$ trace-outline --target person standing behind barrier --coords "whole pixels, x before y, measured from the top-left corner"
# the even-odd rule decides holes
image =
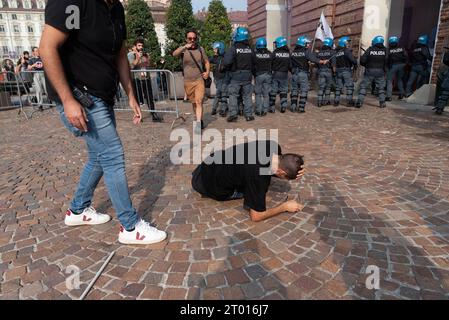
[[[226,51],[224,59],[224,67],[230,71],[230,82],[228,87],[229,101],[229,108],[230,114],[227,120],[229,122],[235,122],[238,118],[238,101],[241,89],[242,90],[244,109],[244,113],[246,121],[254,121],[252,96],[253,92],[252,76],[254,65],[253,51],[249,45],[249,33],[247,28],[243,27],[238,27],[235,32],[233,40],[233,45]]]
[[[364,77],[360,85],[359,95],[358,100],[355,104],[356,108],[361,108],[363,104],[368,89],[374,81],[379,92],[379,104],[380,108],[386,108],[385,99],[385,92],[386,80],[385,82],[386,65],[388,58],[387,50],[384,44],[385,40],[383,36],[376,36],[372,42],[372,46],[366,50],[360,60],[360,64],[365,67],[365,72]]]
[[[214,99],[212,108],[211,115],[217,114],[217,108],[220,115],[225,118],[228,107],[228,103],[227,88],[229,81],[229,76],[227,72],[222,68],[225,50],[225,44],[222,42],[216,42],[213,44],[214,56],[210,57],[209,61],[214,67],[213,73],[216,89],[216,93]]]
[[[406,97],[412,96],[412,88],[416,80],[416,89],[419,89],[423,84],[427,82],[430,75],[430,69],[432,58],[428,44],[428,35],[423,35],[419,37],[416,45],[413,49],[411,56],[411,63],[412,67],[406,89]]]
[[[310,49],[311,40],[304,36],[300,36],[297,40],[296,45],[291,54],[292,81],[291,102],[291,111],[294,112],[298,111],[304,114],[309,90],[310,62],[318,64],[320,62],[315,55]],[[299,108],[297,111],[298,103],[298,93],[299,95]]]
[[[118,81],[122,84],[129,98],[129,104],[134,113],[133,121],[136,125],[140,123],[142,118],[140,107],[136,99],[131,78],[125,42],[126,38],[126,30],[124,8],[118,0],[85,1],[77,2],[83,15],[79,28],[75,29],[66,23],[71,18],[66,9],[74,0],[48,0],[45,13],[45,25],[41,40],[42,57],[45,64],[45,71],[49,84],[49,94],[56,101],[63,123],[76,136],[81,136],[87,144],[89,159],[84,169],[70,207],[66,212],[65,224],[69,226],[105,224],[111,219],[109,215],[98,213],[91,205],[95,189],[103,176],[111,200],[121,225],[118,240],[124,244],[150,244],[163,241],[166,237],[166,233],[158,230],[140,218],[131,202],[125,168],[124,150],[116,129],[116,121],[113,107]]]
[[[140,39],[135,41],[131,51],[127,55],[130,66],[132,77],[134,79],[134,83],[138,100],[141,105],[146,101],[148,107],[151,112],[153,122],[161,122],[164,120],[155,112],[155,107],[153,95],[153,91],[151,81],[151,76],[150,72],[139,72],[139,70],[148,70],[150,67],[150,59],[147,53],[144,53],[144,41]]]
[[[269,108],[270,102],[270,96],[272,77],[272,63],[273,57],[272,52],[267,49],[267,42],[265,38],[260,38],[256,40],[256,49],[254,55],[255,88],[256,108],[256,116],[266,116]]]
[[[40,109],[42,109],[42,105],[44,102],[44,94],[47,92],[46,88],[45,77],[43,72],[44,70],[44,66],[42,60],[40,56],[38,47],[33,47],[32,52],[32,56],[29,61],[28,70],[30,71],[34,71],[33,80],[35,87],[36,93],[37,103]]]
[[[448,103],[449,99],[449,69],[447,69],[442,75],[441,89],[441,93],[438,100],[435,110],[435,114],[441,115],[444,111],[444,110]],[[449,51],[447,51],[444,55],[443,62],[448,68],[449,66]],[[445,49],[448,50],[449,48]]]
[[[203,101],[205,94],[205,80],[209,78],[210,68],[210,64],[205,51],[198,43],[198,34],[196,30],[192,29],[187,31],[185,34],[186,38],[186,44],[180,47],[173,52],[173,57],[181,57],[183,65],[184,85],[187,97],[192,104],[194,112],[196,115],[196,121],[200,123],[201,129],[204,129],[204,123],[202,119],[203,115]]]
[[[397,86],[399,90],[399,95],[398,99],[402,100],[405,94],[404,85],[405,66],[406,66],[408,60],[408,56],[404,47],[399,46],[399,37],[395,36],[389,37],[388,59],[387,63],[388,67],[387,80],[387,92],[386,101],[392,101],[393,87],[393,81],[396,76]]]
[[[320,107],[324,105],[331,105],[330,99],[331,89],[333,81],[333,68],[332,63],[335,60],[331,60],[335,54],[335,52],[333,49],[333,39],[327,38],[323,40],[323,45],[321,49],[317,54],[318,59],[325,62],[318,64],[318,87],[319,85],[317,106]]]
[[[353,68],[357,68],[357,61],[354,57],[351,49],[348,47],[350,42],[350,38],[345,36],[339,39],[337,51],[333,59],[336,70],[336,88],[335,95],[334,106],[339,106],[341,93],[344,87],[346,87],[346,94],[347,102],[349,106],[354,106],[353,95],[354,89],[353,72]]]

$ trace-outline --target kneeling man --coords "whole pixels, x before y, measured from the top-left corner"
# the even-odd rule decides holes
[[[290,180],[299,179],[304,175],[304,166],[303,156],[295,154],[282,154],[280,145],[271,140],[257,141],[236,145],[230,148],[213,153],[196,168],[192,175],[192,188],[202,195],[218,201],[224,201],[244,198],[244,207],[249,210],[251,221],[258,222],[284,212],[289,212],[293,213],[302,210],[304,206],[296,201],[292,200],[270,209],[266,209],[266,194],[269,188],[272,176],[282,179]]]

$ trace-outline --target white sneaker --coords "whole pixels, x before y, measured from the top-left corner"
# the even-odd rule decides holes
[[[142,245],[158,243],[166,239],[167,235],[166,232],[158,230],[158,229],[152,226],[147,222],[141,219],[136,225],[134,230],[130,232],[126,231],[124,227],[120,225],[119,242],[123,244],[142,244]]]
[[[99,213],[92,207],[87,207],[89,208],[84,209],[81,214],[75,215],[69,208],[66,212],[65,220],[65,224],[68,226],[93,225],[103,224],[109,222],[111,219],[110,215]]]

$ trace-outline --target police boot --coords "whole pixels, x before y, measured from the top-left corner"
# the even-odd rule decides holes
[[[442,115],[444,110],[444,108],[436,108],[435,114],[436,113],[438,115]]]
[[[299,113],[305,113],[305,107],[301,106],[299,109]]]
[[[319,101],[317,104],[317,107],[320,108],[323,106],[322,102]]]
[[[361,108],[362,106],[362,102],[360,101],[355,102],[355,106],[354,104],[355,108]]]
[[[400,94],[398,97],[398,100],[403,100],[404,99],[404,95]]]
[[[216,115],[217,114],[217,110],[215,109],[214,109],[211,111],[211,115]]]
[[[221,110],[219,113],[220,116],[222,117],[226,117],[227,113],[225,110]]]
[[[350,100],[349,102],[348,100],[348,106],[353,107],[355,106],[355,104],[354,100]]]
[[[155,122],[162,122],[163,120],[163,118],[156,113],[152,113],[152,121]]]
[[[380,104],[380,108],[386,108],[386,103],[385,102],[381,102]]]
[[[250,115],[252,116],[247,116],[245,117],[246,121],[250,122],[248,121],[254,121],[255,120],[254,116]]]
[[[393,100],[392,99],[391,97],[387,97],[386,100],[387,101],[389,102]]]
[[[255,115],[261,117],[262,116],[262,112],[258,111],[257,112],[256,110]]]
[[[336,100],[335,100],[333,105],[336,107],[338,107],[340,105],[340,101]]]
[[[281,107],[281,108],[280,112],[283,113],[287,112],[286,111],[286,108],[285,107]]]
[[[230,116],[227,118],[227,122],[237,122],[238,118],[238,116],[236,115],[232,116]]]

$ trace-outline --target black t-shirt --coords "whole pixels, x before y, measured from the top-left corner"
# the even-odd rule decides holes
[[[117,0],[113,4],[110,9],[104,0],[48,0],[45,12],[45,23],[69,35],[67,40],[59,51],[66,76],[69,83],[93,95],[103,99],[109,103],[113,103],[118,83],[117,57],[126,37],[126,31],[124,11],[122,4]],[[71,18],[74,12],[66,13],[66,9],[73,5],[78,7],[80,12],[80,28],[76,29],[70,26]],[[51,100],[60,101],[53,87],[48,86],[49,93]]]
[[[235,191],[244,193],[244,205],[256,211],[261,212],[266,211],[266,196],[271,180],[271,159],[273,154],[282,155],[281,148],[275,141],[268,140],[266,141],[257,141],[236,145],[230,148],[212,154],[200,165],[201,171],[201,179],[204,189],[209,197],[219,201],[227,200],[232,196]]]

